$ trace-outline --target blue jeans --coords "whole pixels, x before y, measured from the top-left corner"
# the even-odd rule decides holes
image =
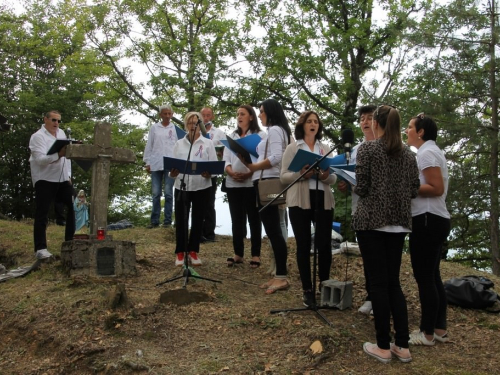
[[[151,171],[152,189],[152,202],[153,204],[151,216],[151,224],[155,225],[159,225],[161,209],[162,185],[163,182],[164,188],[163,192],[165,197],[164,212],[164,225],[170,225],[172,222],[173,198],[173,186],[175,181],[176,180],[168,176],[168,171],[159,170],[161,171]]]

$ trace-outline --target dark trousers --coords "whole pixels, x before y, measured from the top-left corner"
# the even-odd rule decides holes
[[[212,181],[212,185],[210,189],[210,194],[207,198],[207,202],[206,209],[204,214],[203,227],[202,235],[206,238],[211,239],[215,239],[216,218],[215,203],[217,187],[217,179],[218,178],[214,177],[210,180]]]
[[[75,217],[72,198],[73,196],[73,189],[69,181],[61,182],[51,182],[43,180],[38,180],[35,185],[35,201],[36,207],[35,211],[34,232],[34,248],[35,252],[42,249],[47,249],[46,230],[48,223],[48,216],[51,205],[54,201],[62,202],[66,208],[65,241],[73,240],[75,229]]]
[[[247,232],[246,229],[247,218],[249,223],[251,239],[251,253],[252,257],[260,257],[261,252],[262,232],[262,225],[256,202],[256,196],[254,187],[243,187],[241,188],[227,188],[227,195],[232,224],[232,229],[234,254],[241,257],[244,257],[244,241]]]
[[[426,213],[413,217],[412,223],[412,233],[410,234],[409,241],[411,260],[414,274],[418,287],[421,306],[421,315],[420,330],[429,335],[433,334],[435,328],[446,330],[447,326],[446,318],[447,312],[447,300],[440,273],[441,248],[443,244],[450,232],[450,220],[430,213]]]
[[[196,191],[181,191],[175,188],[175,211],[176,233],[176,248],[175,253],[188,252],[194,251],[199,252],[202,230],[204,213],[206,209],[206,205],[210,192],[210,188]],[[191,223],[191,230],[188,236],[188,225],[191,208],[192,208]]]
[[[303,290],[312,290],[311,268],[310,263],[311,235],[311,223],[316,222],[316,195],[318,199],[318,219],[316,223],[315,234],[315,242],[318,252],[318,270],[319,282],[324,281],[329,279],[331,265],[332,261],[331,236],[333,217],[333,210],[324,210],[324,192],[319,190],[317,195],[315,190],[310,190],[310,195],[311,209],[303,209],[299,207],[289,207],[289,214],[290,220],[294,233],[297,246],[297,262]]]
[[[279,209],[277,205],[272,205],[267,207],[264,211],[260,212],[260,217],[267,235],[270,240],[276,263],[276,276],[287,276],[287,245],[282,233],[280,219]],[[259,203],[258,207],[259,211],[263,207]]]
[[[408,315],[405,297],[402,291],[399,279],[403,245],[407,233],[392,233],[373,230],[357,231],[356,233],[365,268],[369,281],[370,295],[372,302],[375,324],[377,344],[381,349],[390,349],[390,320],[392,315],[394,326],[396,347],[408,348],[409,333],[408,324]]]

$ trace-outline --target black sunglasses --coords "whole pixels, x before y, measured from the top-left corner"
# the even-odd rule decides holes
[[[51,121],[54,122],[62,123],[62,120],[53,118],[52,117]]]

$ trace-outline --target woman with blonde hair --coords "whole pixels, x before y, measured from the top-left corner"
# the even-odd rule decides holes
[[[176,247],[175,252],[176,256],[175,265],[181,267],[184,263],[184,257],[187,249],[189,263],[193,266],[199,266],[203,263],[198,256],[200,245],[205,208],[208,201],[212,184],[210,173],[204,172],[200,175],[185,174],[177,169],[172,169],[169,176],[176,179],[174,184],[176,236]],[[179,159],[194,161],[217,161],[216,151],[213,142],[202,135],[198,124],[202,116],[197,112],[190,112],[185,115],[184,121],[185,129],[187,133],[184,138],[178,140],[174,146],[173,157]],[[188,217],[191,208],[191,230],[188,239],[186,235],[188,231]],[[185,190],[181,186],[181,178],[184,178]]]

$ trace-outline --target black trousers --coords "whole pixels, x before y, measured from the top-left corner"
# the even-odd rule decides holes
[[[181,191],[175,188],[175,211],[176,233],[176,246],[175,253],[188,252],[194,251],[199,252],[202,230],[204,213],[206,209],[206,204],[209,198],[210,188],[196,191]],[[188,236],[186,236],[188,232],[188,225],[191,208],[192,208],[191,223],[191,230]]]
[[[311,223],[315,223],[316,219],[315,215],[316,207],[316,196],[318,200],[318,219],[315,230],[315,237],[318,253],[318,272],[319,282],[324,281],[329,279],[330,272],[332,261],[331,236],[333,217],[333,210],[324,210],[324,192],[320,190],[316,194],[316,190],[310,190],[310,200],[312,208],[308,209],[303,209],[299,207],[289,207],[289,215],[291,224],[294,232],[297,245],[297,262],[303,290],[312,290],[311,266],[310,262],[311,236]]]
[[[276,264],[276,276],[287,276],[287,245],[282,232],[280,220],[279,207],[276,205],[271,205],[261,212],[260,213],[260,217],[266,233],[270,241],[274,255]],[[256,186],[256,181],[254,181],[254,186],[256,194],[259,194]],[[258,209],[260,210],[263,206],[258,203]]]
[[[425,213],[412,218],[412,232],[409,238],[410,253],[413,271],[418,287],[421,306],[421,315],[420,330],[429,335],[433,334],[435,328],[445,330],[447,327],[447,299],[440,273],[441,248],[443,244],[450,232],[450,220],[440,216],[429,213]]]
[[[217,179],[218,178],[214,177],[210,180],[212,181],[212,185],[210,189],[210,193],[207,198],[207,202],[205,211],[203,221],[202,235],[206,238],[211,239],[215,239],[216,218],[215,203],[217,187]]]
[[[243,257],[244,255],[244,239],[246,238],[247,230],[246,232],[247,218],[250,227],[251,243],[251,253],[252,257],[260,257],[261,252],[262,232],[262,225],[256,202],[256,196],[254,187],[231,188],[227,188],[227,193],[232,224],[232,229],[234,254]]]
[[[391,315],[394,323],[395,339],[396,346],[408,348],[409,335],[407,306],[405,297],[402,291],[399,278],[403,247],[406,233],[393,233],[374,230],[356,231],[356,233],[365,268],[369,281],[369,292],[372,302],[374,316],[377,344],[382,349],[390,349],[390,330]]]
[[[38,180],[35,185],[35,202],[36,206],[35,210],[34,233],[34,251],[43,249],[47,249],[46,230],[48,223],[48,216],[50,208],[53,202],[57,201],[62,202],[66,209],[65,241],[73,240],[75,229],[75,216],[73,206],[73,187],[69,181],[61,182],[51,182],[43,180]]]

